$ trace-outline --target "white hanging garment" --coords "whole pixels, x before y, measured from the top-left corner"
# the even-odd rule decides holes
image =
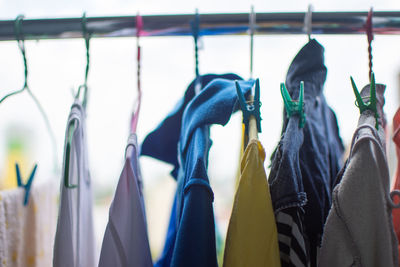
[[[92,207],[92,194],[90,174],[88,168],[85,115],[85,111],[80,103],[76,102],[72,106],[67,126],[76,121],[77,123],[70,149],[69,172],[69,184],[78,185],[74,188],[65,187],[64,176],[61,182],[61,195],[59,213],[54,248],[54,257],[53,261],[54,267],[95,267],[95,250]],[[65,173],[66,163],[66,150],[64,152],[63,173]],[[68,127],[67,128],[65,143],[65,150],[67,149]]]
[[[56,188],[53,183],[49,183],[35,184],[34,180],[30,191],[28,203],[24,206],[25,191],[23,188],[1,191],[0,194],[0,266],[27,267],[52,267],[52,255],[57,214],[57,193]]]
[[[132,266],[149,267],[153,266],[152,261],[147,232],[146,218],[143,195],[143,189],[138,159],[138,148],[136,135],[132,134],[129,139],[126,151],[126,156],[124,165],[109,213],[109,221],[105,233],[100,258],[99,267],[119,267]]]

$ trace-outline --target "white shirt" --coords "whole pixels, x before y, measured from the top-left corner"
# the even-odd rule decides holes
[[[93,225],[92,204],[92,195],[90,174],[88,168],[85,116],[85,112],[80,103],[76,102],[72,106],[67,126],[76,121],[76,129],[73,136],[70,151],[69,180],[70,184],[78,185],[74,188],[66,188],[64,181],[64,175],[66,166],[66,156],[68,132],[68,126],[66,134],[63,169],[63,176],[61,182],[61,195],[59,213],[54,248],[54,254],[53,263],[54,267],[95,267],[95,249]]]
[[[103,241],[100,258],[99,267],[124,267],[128,266],[147,267],[153,267],[147,232],[146,219],[142,189],[142,184],[138,160],[138,148],[136,135],[132,134],[129,139],[126,151],[125,163],[118,183],[114,198],[109,211],[109,219]]]

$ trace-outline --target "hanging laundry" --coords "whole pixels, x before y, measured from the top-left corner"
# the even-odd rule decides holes
[[[216,123],[223,125],[227,123],[232,112],[237,110],[237,98],[235,84],[232,80],[222,79],[215,79],[206,86],[188,105],[183,113],[178,152],[179,156],[178,186],[173,211],[170,223],[176,229],[169,229],[169,234],[175,231],[175,237],[172,233],[164,246],[169,250],[161,266],[217,266],[215,231],[214,218],[212,206],[213,194],[209,184],[207,174],[208,154],[211,143],[209,136],[209,125]],[[253,82],[240,82],[245,95],[249,93]],[[172,256],[170,264],[168,260],[168,254]],[[207,75],[200,79],[203,81]]]
[[[394,205],[390,197],[390,178],[386,158],[384,140],[385,140],[383,112],[385,86],[377,83],[376,88],[378,114],[380,114],[378,131],[375,127],[376,123],[375,114],[370,110],[365,110],[360,116],[357,128],[353,136],[350,154],[346,164],[339,177],[340,182],[334,189],[332,207],[326,222],[319,260],[319,267],[360,266],[366,267],[373,266],[399,267],[397,241],[393,228],[391,211]],[[370,99],[370,86],[365,86],[361,93],[363,99]]]
[[[27,267],[51,267],[52,265],[54,239],[57,216],[57,196],[54,184],[50,182],[49,183],[33,184],[29,194],[29,201],[25,207],[24,204],[25,191],[23,188],[1,191],[0,194],[0,266]]]
[[[260,142],[256,139],[251,139],[248,144],[243,155],[241,165],[241,174],[232,210],[232,214],[229,222],[226,241],[223,265],[227,267],[239,266],[280,267],[280,262],[278,242],[278,237],[268,183],[263,163],[265,159],[265,152]],[[250,124],[250,127],[256,128],[256,124]],[[252,130],[257,132],[257,129]]]
[[[125,162],[118,184],[113,201],[110,208],[109,217],[109,221],[107,225],[103,241],[100,258],[99,267],[107,267],[111,266],[115,267],[136,266],[153,266],[147,232],[146,217],[144,205],[143,190],[143,186],[138,159],[138,147],[136,134],[131,134],[126,150],[126,157]]]
[[[296,115],[289,118],[284,117],[282,137],[272,157],[271,169],[269,177],[270,191],[275,213],[277,226],[281,261],[282,266],[316,266],[317,250],[320,244],[324,224],[331,205],[331,192],[337,175],[342,165],[342,157],[344,149],[339,134],[336,117],[334,113],[327,104],[323,92],[323,87],[326,77],[326,68],[324,64],[324,48],[313,38],[300,51],[294,59],[289,68],[286,80],[287,87],[292,99],[299,99],[299,83],[304,80],[304,107],[306,119],[304,127],[300,129],[299,124],[300,117]]]
[[[178,222],[177,235],[172,259],[171,266],[217,266],[213,209],[212,210],[213,193],[208,181],[207,170],[208,160],[208,154],[211,144],[209,136],[209,125],[214,124],[226,125],[233,111],[237,111],[237,96],[234,81],[223,79],[216,79],[208,84],[190,103],[186,109],[183,116],[179,152],[179,156],[181,164],[180,172],[184,176],[178,177],[177,200],[177,212]],[[239,81],[245,95],[249,93],[254,82]]]
[[[393,140],[396,147],[397,162],[397,166],[395,176],[395,180],[393,188],[393,190],[400,190],[400,107],[395,114],[393,120]],[[393,221],[394,227],[398,240],[400,240],[400,209],[393,209],[392,213],[393,217]],[[399,246],[399,254],[400,252],[400,244]],[[397,204],[399,201],[399,199],[397,199]]]
[[[178,102],[173,110],[167,116],[160,125],[158,125],[156,129],[147,135],[141,146],[141,156],[149,156],[173,165],[174,168],[171,174],[176,180],[179,167],[178,158],[178,152],[177,148],[181,132],[182,118],[184,110],[189,103],[196,95],[195,88],[195,80],[190,84],[185,93],[183,98]],[[224,74],[220,75],[212,74],[202,75],[200,79],[201,83],[201,88],[203,88],[210,82],[215,79],[219,78],[233,80],[242,80],[242,78],[235,74]]]
[[[174,168],[171,174],[177,180],[179,167],[178,156],[178,144],[181,133],[183,113],[188,104],[196,95],[196,79],[190,84],[185,93],[183,98],[177,103],[175,107],[160,124],[154,131],[147,135],[142,144],[141,149],[141,155],[149,156],[173,165]],[[177,227],[177,217],[176,212],[177,200],[175,195],[172,207],[169,224],[166,237],[165,246],[159,259],[155,264],[156,267],[170,266],[170,264],[175,243]],[[225,74],[221,75],[209,74],[201,76],[199,79],[201,83],[201,88],[203,88],[211,81],[218,78],[233,80],[242,80],[240,76],[233,74]]]
[[[54,249],[54,267],[93,267],[96,265],[95,260],[95,251],[93,221],[92,208],[92,197],[91,180],[88,165],[86,131],[86,125],[85,121],[86,117],[85,110],[77,100],[72,106],[67,125],[63,169],[64,176],[61,182],[61,191],[59,212]],[[69,127],[76,122],[76,126],[70,146],[68,145]],[[68,166],[65,162],[69,162]]]

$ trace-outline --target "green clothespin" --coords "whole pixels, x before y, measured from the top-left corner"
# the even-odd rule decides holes
[[[290,95],[284,83],[281,83],[281,92],[286,112],[288,118],[296,114],[300,115],[299,128],[303,128],[306,120],[304,110],[304,83],[302,80],[300,83],[300,90],[299,99],[298,101],[292,100]]]
[[[378,123],[379,115],[377,109],[377,108],[376,87],[374,74],[372,71],[371,75],[370,90],[370,96],[369,100],[365,103],[362,98],[360,94],[352,77],[350,75],[350,78],[354,93],[356,97],[356,105],[359,109],[361,115],[364,111],[369,110],[373,112],[374,112],[375,120],[376,120],[375,127],[378,131],[379,125],[379,121]]]

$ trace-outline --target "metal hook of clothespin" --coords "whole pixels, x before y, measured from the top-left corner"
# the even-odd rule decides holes
[[[251,11],[249,15],[249,26],[250,44],[250,79],[254,78],[253,77],[253,61],[254,43],[254,36],[256,24],[256,14],[254,11],[254,6],[251,6]]]
[[[17,183],[18,187],[23,187],[25,191],[25,193],[23,205],[26,206],[27,206],[29,199],[29,195],[31,188],[32,183],[35,176],[36,171],[37,167],[37,164],[35,164],[33,169],[26,183],[27,184],[23,184],[20,169],[18,163],[15,164],[16,170]]]
[[[250,116],[254,116],[256,120],[257,130],[260,134],[261,130],[261,121],[260,108],[261,104],[260,99],[260,88],[259,81],[258,77],[255,81],[254,86],[255,86],[254,91],[254,97],[253,101],[251,101],[247,102],[239,84],[239,83],[236,79],[235,83],[236,89],[241,110],[242,110],[243,116],[243,123],[245,126],[245,132],[247,136],[249,132],[249,124]]]
[[[372,45],[371,45],[374,38],[373,33],[373,25],[372,20],[373,12],[373,8],[371,7],[368,13],[367,19],[365,24],[365,28],[367,37],[368,45],[369,66],[369,79],[371,83],[372,75],[372,65],[373,67],[372,58]]]
[[[137,50],[137,93],[138,93],[137,97],[132,114],[131,119],[131,133],[135,133],[137,128],[138,121],[140,108],[141,104],[142,91],[141,90],[141,47],[139,41],[139,39],[142,33],[143,29],[143,20],[139,13],[138,13],[136,17],[136,28]]]
[[[198,94],[201,90],[201,84],[199,70],[199,58],[198,54],[199,46],[198,47],[200,32],[200,18],[199,13],[197,8],[195,12],[195,17],[193,21],[192,19],[190,23],[191,25],[192,35],[194,39],[195,65],[195,73],[196,77],[195,84],[195,93]]]
[[[84,90],[83,95],[82,105],[85,109],[87,105],[88,92],[88,88],[87,83],[90,66],[90,42],[91,34],[88,30],[87,25],[87,21],[86,12],[84,12],[82,18],[81,24],[82,28],[82,35],[85,41],[86,53],[86,63],[85,74],[84,83],[78,87],[78,91],[75,98],[79,98],[80,96],[81,89],[83,89]]]
[[[308,35],[308,39],[309,41],[311,40],[312,28],[312,16],[313,8],[312,4],[309,4],[308,7],[307,13],[305,14],[304,21],[303,31]]]
[[[300,83],[300,88],[299,97],[298,101],[292,100],[292,99],[284,83],[283,84],[282,82],[280,87],[282,96],[284,102],[284,106],[286,111],[287,118],[289,118],[294,115],[299,115],[300,118],[299,125],[300,128],[303,128],[305,124],[306,118],[304,110],[304,83],[302,80]]]
[[[365,103],[358,90],[354,81],[352,77],[350,76],[351,83],[352,85],[353,91],[356,97],[356,105],[359,109],[361,115],[364,111],[369,110],[373,112],[376,120],[375,127],[378,131],[379,125],[379,114],[377,110],[377,103],[376,90],[375,77],[373,71],[371,74],[370,91],[370,95],[369,100]]]

